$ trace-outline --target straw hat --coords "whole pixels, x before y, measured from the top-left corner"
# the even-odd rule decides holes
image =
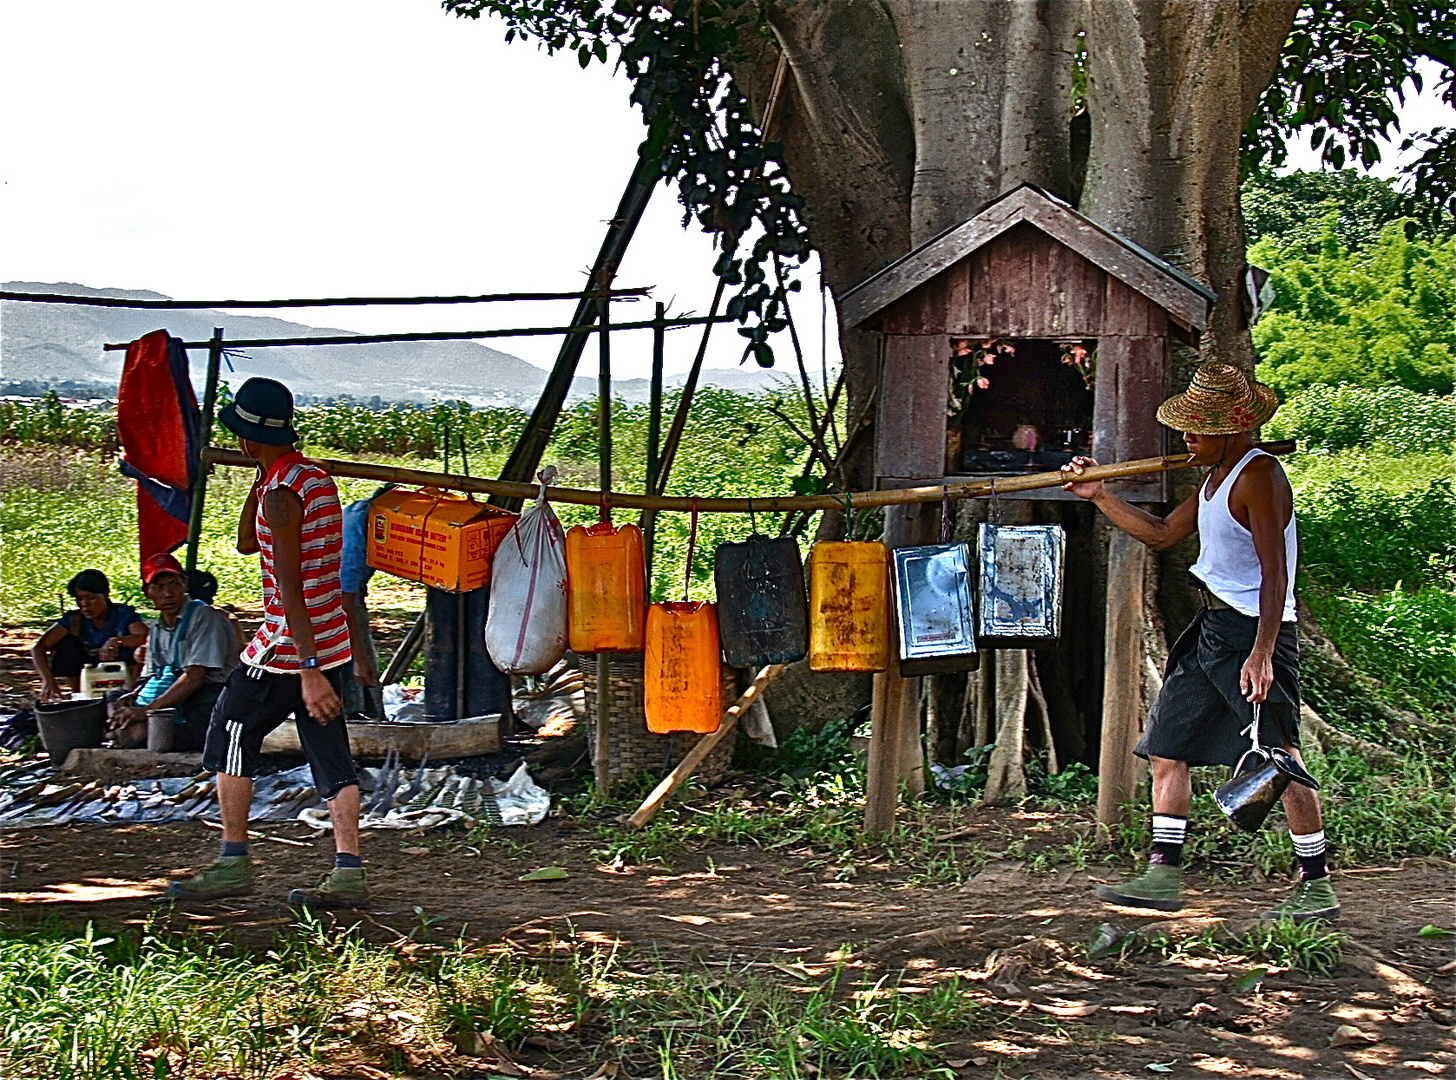
[[[1238,368],[1224,363],[1211,362],[1202,364],[1195,371],[1188,390],[1164,401],[1157,411],[1157,420],[1175,430],[1205,435],[1235,434],[1258,428],[1273,416],[1280,404],[1277,396],[1271,388],[1250,378]]]

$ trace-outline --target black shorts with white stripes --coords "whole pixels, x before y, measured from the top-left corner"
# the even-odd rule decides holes
[[[357,783],[357,774],[350,750],[346,725],[341,715],[323,725],[309,715],[303,701],[300,675],[268,672],[245,664],[232,671],[213,709],[206,737],[203,762],[205,769],[230,775],[254,777],[264,737],[292,716],[295,720],[302,749],[311,770],[318,795],[325,800],[333,798],[341,788]],[[324,672],[337,693],[341,688],[344,666],[337,666]]]

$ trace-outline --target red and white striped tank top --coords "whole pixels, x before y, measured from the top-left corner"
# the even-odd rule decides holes
[[[243,663],[275,673],[296,673],[300,668],[297,646],[288,631],[286,616],[274,572],[273,538],[263,511],[264,496],[276,487],[287,487],[299,495],[303,505],[301,532],[302,561],[301,565],[302,587],[311,622],[319,666],[325,670],[351,661],[348,623],[342,606],[339,576],[342,551],[342,509],[334,479],[293,450],[277,460],[259,488],[255,522],[260,551],[263,584],[264,620],[241,656]]]

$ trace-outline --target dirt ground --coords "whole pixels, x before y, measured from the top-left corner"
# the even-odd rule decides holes
[[[905,869],[871,855],[840,881],[813,849],[779,850],[714,845],[663,867],[618,868],[593,858],[594,825],[550,818],[537,827],[498,830],[502,843],[469,849],[458,835],[369,833],[365,850],[376,895],[359,928],[373,941],[393,941],[430,919],[435,940],[467,937],[541,956],[563,948],[621,947],[627,956],[660,957],[675,963],[776,962],[786,977],[812,983],[844,959],[867,975],[901,972],[910,990],[957,974],[971,982],[997,1024],[953,1039],[942,1049],[949,1067],[963,1077],[1413,1077],[1452,1074],[1452,939],[1418,937],[1425,924],[1452,927],[1452,868],[1427,864],[1344,868],[1336,878],[1344,908],[1345,962],[1325,978],[1274,968],[1256,989],[1241,993],[1235,983],[1251,966],[1244,960],[1165,960],[1156,952],[1089,962],[1085,945],[1104,921],[1126,931],[1160,924],[1176,937],[1222,920],[1241,925],[1286,893],[1286,883],[1191,881],[1188,908],[1171,917],[1108,907],[1090,898],[1092,883],[1121,876],[1109,868],[1032,873],[1016,863],[989,863],[964,887],[912,887]],[[80,826],[0,834],[0,924],[18,925],[46,919],[106,926],[214,932],[261,945],[290,919],[281,901],[289,888],[309,882],[328,865],[329,840],[298,824],[263,826],[254,841],[261,872],[255,895],[186,910],[155,906],[154,898],[173,872],[211,859],[217,830],[201,822],[158,826]],[[998,850],[1030,828],[1066,828],[1050,814],[986,808],[956,844]],[[597,1066],[587,1050],[526,1050],[519,1058],[538,1076],[584,1076]],[[20,689],[15,640],[0,641],[0,671],[11,695]],[[523,884],[519,875],[547,864],[567,868],[567,880]],[[1332,1048],[1332,1035],[1346,1024],[1370,1040]]]

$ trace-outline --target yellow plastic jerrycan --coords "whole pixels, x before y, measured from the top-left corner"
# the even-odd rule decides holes
[[[718,621],[714,603],[682,601],[652,604],[647,610],[644,693],[644,709],[648,730],[654,733],[686,731],[707,734],[718,730],[723,712],[723,682]]]
[[[641,651],[644,644],[645,601],[645,564],[642,532],[634,523],[615,528],[610,522],[599,522],[590,526],[575,526],[566,532],[565,547],[568,582],[568,640],[571,651],[582,653],[609,651]]]
[[[810,553],[810,632],[809,661],[811,670],[821,672],[880,672],[890,664],[888,549],[880,542],[819,542]]]

